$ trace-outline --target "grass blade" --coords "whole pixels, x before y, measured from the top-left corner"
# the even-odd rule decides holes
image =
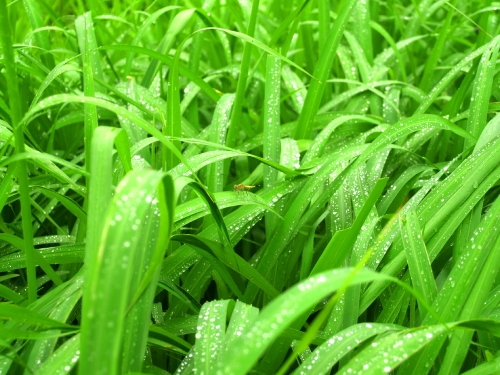
[[[22,117],[21,102],[12,42],[12,37],[10,25],[9,14],[6,0],[0,0],[0,35],[4,58],[4,62],[11,114],[12,127],[14,131],[15,150],[17,154],[24,154],[25,148],[23,128],[20,122]],[[26,261],[29,302],[33,302],[37,299],[35,252],[33,240],[31,208],[28,181],[28,171],[26,161],[18,160],[16,170],[19,183],[19,187],[22,215],[22,223]]]
[[[342,8],[329,33],[325,44],[319,56],[313,75],[318,80],[312,80],[304,103],[304,108],[300,114],[294,138],[297,139],[310,138],[312,134],[312,128],[313,120],[317,113],[321,100],[328,75],[332,65],[340,40],[352,13],[358,1],[356,0],[348,0],[343,3]]]

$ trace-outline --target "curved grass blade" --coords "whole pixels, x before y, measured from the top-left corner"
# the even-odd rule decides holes
[[[197,338],[194,348],[194,366],[195,372],[206,373],[206,374],[215,373],[215,370],[223,353],[223,344],[225,339],[226,317],[228,306],[230,301],[213,301],[205,304],[200,312],[200,317],[198,324],[196,336]]]
[[[134,46],[138,45],[144,35],[149,27],[156,22],[156,21],[161,15],[165,14],[170,11],[180,9],[182,6],[168,6],[158,10],[152,14],[144,21],[139,29],[135,35],[134,38],[130,44],[130,46]],[[129,76],[130,72],[134,55],[134,52],[127,52],[127,56],[124,71],[125,76]]]
[[[129,45],[104,45],[106,46],[99,47],[99,49],[106,50],[116,50],[121,51],[132,52],[149,56],[159,61],[168,66],[172,67],[174,60],[173,58],[149,49],[141,47]],[[179,64],[178,67],[180,74],[186,77],[191,81],[197,85],[212,101],[216,102],[220,99],[220,95],[206,82],[201,78],[190,70],[184,66]]]
[[[160,231],[160,207],[159,200],[164,201],[162,196],[157,197],[158,184],[162,184],[162,173],[146,170],[138,170],[129,173],[119,185],[106,213],[99,247],[90,255],[86,273],[86,283],[84,289],[81,331],[81,359],[79,371],[83,374],[119,374],[122,368],[126,371],[140,365],[137,358],[142,358],[146,346],[147,330],[142,328],[149,325],[149,313],[156,283],[152,281],[148,293],[142,294],[129,312],[135,320],[134,328],[126,318],[127,308],[142,279],[146,273],[146,269],[155,253],[155,248],[159,243],[163,249],[168,239],[168,232]],[[129,325],[130,331],[124,330]]]
[[[427,110],[446,87],[450,84],[466,65],[468,65],[471,61],[484,53],[490,48],[497,45],[500,40],[500,37],[497,37],[489,43],[478,48],[468,55],[451,69],[429,93],[427,97],[422,101],[417,109],[414,113],[414,115],[418,115],[423,114]]]
[[[172,47],[176,37],[184,28],[192,16],[195,11],[194,7],[193,9],[187,9],[178,13],[172,20],[166,33],[159,46],[158,45],[157,52],[163,56]],[[150,63],[141,83],[142,86],[149,88],[159,68],[159,60],[155,60]],[[178,47],[178,51],[181,49]]]
[[[276,289],[251,266],[237,254],[229,254],[219,243],[202,237],[190,235],[176,235],[171,238],[172,241],[178,241],[190,244],[210,253],[222,263],[236,271],[248,280],[256,285],[271,297],[276,297],[280,294]]]
[[[428,327],[424,327],[417,330],[407,330],[375,341],[369,346],[355,357],[340,370],[339,374],[346,375],[352,373],[362,374],[385,373],[389,373],[407,358],[433,342],[443,334],[450,330],[467,329],[475,325],[473,321],[469,322],[464,322],[449,323],[446,325],[436,325]]]
[[[216,108],[215,108],[210,129],[209,141],[216,144],[225,145],[226,143],[226,137],[230,124],[230,120],[229,116],[233,107],[235,99],[235,94],[224,94],[217,104]],[[221,161],[217,161],[210,165],[207,172],[207,185],[209,190],[214,193],[222,191],[224,182],[224,163]],[[210,152],[213,149],[208,148]]]
[[[285,62],[290,65],[299,70],[310,77],[314,80],[319,80],[313,75],[312,75],[289,59],[270,48],[263,43],[245,34],[238,32],[226,29],[214,27],[204,28],[196,31],[195,33],[207,30],[218,30],[236,37],[245,41],[257,47],[267,53]]]
[[[190,237],[188,241],[185,236],[175,236],[170,240],[175,241],[180,241],[190,243],[195,249],[199,249],[198,253],[206,260],[207,260],[214,269],[219,275],[226,284],[237,297],[241,300],[243,299],[243,295],[239,289],[237,284],[222,263],[221,260],[215,253],[212,246],[202,239],[200,239],[196,236]]]
[[[52,374],[63,375],[70,374],[73,368],[77,365],[80,355],[79,356],[80,340],[80,334],[77,334],[60,346],[37,370],[37,374],[44,375],[54,375]]]
[[[32,0],[23,0],[22,2],[31,25],[32,30],[37,30],[34,36],[37,46],[46,51],[51,51],[51,46],[48,32],[45,30],[40,30],[44,25],[41,13],[37,3]],[[43,63],[48,69],[52,69],[55,65],[54,61],[54,57],[49,53],[45,53],[41,55],[41,59]]]
[[[242,333],[240,337],[234,341],[234,345],[229,348],[219,362],[217,369],[221,374],[243,374],[249,372],[266,349],[290,324],[305,313],[310,311],[322,299],[341,287],[352,274],[353,268],[343,268],[321,273],[307,279],[283,293],[264,308],[259,316],[248,330]],[[381,278],[397,280],[386,276],[362,269],[349,280],[349,286],[366,283]]]
[[[334,335],[321,345],[316,348],[311,354],[292,374],[297,375],[305,373],[309,375],[320,375],[327,374],[335,364],[338,361],[364,341],[374,336],[394,331],[401,331],[403,327],[395,325],[389,325],[374,323],[366,323],[352,326]]]
[[[22,123],[27,124],[35,113],[46,107],[57,105],[62,103],[71,102],[87,103],[96,105],[111,111],[115,113],[119,116],[123,116],[156,137],[161,143],[167,147],[192,171],[192,169],[177,148],[168,140],[162,135],[163,134],[147,121],[142,118],[115,104],[101,99],[96,98],[65,94],[59,94],[43,100],[32,109],[26,113]],[[49,156],[45,154],[44,158],[49,158]]]
[[[38,326],[48,328],[54,328],[70,330],[77,328],[71,325],[48,318],[32,310],[19,306],[11,304],[5,303],[0,303],[0,319],[12,321],[20,323],[34,326]]]
[[[490,120],[482,132],[474,148],[473,153],[477,152],[481,148],[486,144],[491,141],[495,138],[500,134],[500,115],[498,114]]]

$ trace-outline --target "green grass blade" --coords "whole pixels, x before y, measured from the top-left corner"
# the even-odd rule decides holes
[[[461,71],[463,67],[469,64],[471,60],[472,60],[483,54],[486,51],[493,46],[498,44],[499,39],[497,37],[489,43],[478,48],[468,55],[457,64],[450,70],[430,92],[426,98],[422,101],[417,109],[413,114],[416,115],[423,114],[432,104],[445,88],[448,85],[452,82]]]
[[[183,11],[182,11],[175,16],[171,22],[165,36],[159,46],[157,52],[162,55],[169,51],[173,45],[177,36],[184,28],[192,16],[196,9],[188,9]],[[148,88],[150,87],[155,76],[159,68],[159,64],[158,60],[153,60],[150,64],[141,82],[141,85]]]
[[[311,191],[316,189],[316,184],[320,181],[324,181],[332,172],[335,167],[334,163],[341,156],[333,153],[333,157],[323,166],[300,192],[296,198],[293,205],[286,214],[283,221],[276,229],[270,241],[266,242],[265,246],[266,250],[258,266],[259,271],[266,277],[284,247],[296,234],[302,223],[306,221],[321,205],[319,200],[316,201],[316,207],[303,214],[311,199]],[[456,132],[470,138],[471,136],[455,125],[444,119],[438,116],[430,115],[424,115],[404,120],[392,127],[382,134],[364,150],[362,154],[332,182],[328,185],[328,189],[324,192],[321,199],[326,202],[332,194],[340,187],[344,177],[353,169],[358,167],[377,152],[383,149],[392,142],[402,136],[421,129],[437,126],[451,129]],[[256,290],[248,286],[246,293],[246,297],[255,296]],[[341,155],[348,159],[346,152]],[[357,155],[353,154],[351,158]]]
[[[419,86],[423,91],[427,92],[431,86],[432,80],[434,74],[443,50],[447,38],[450,31],[450,27],[454,14],[453,10],[449,10],[447,14],[445,21],[441,27],[437,41],[434,45],[429,57],[425,64],[423,73],[420,81]],[[457,0],[452,0],[451,4],[452,8],[457,4]]]
[[[369,346],[355,357],[339,371],[339,374],[360,373],[389,373],[406,359],[403,353],[408,355],[413,354],[432,343],[442,335],[451,329],[463,329],[462,326],[468,326],[467,322],[462,323],[450,323],[446,325],[437,325],[426,327],[416,330],[409,330],[387,336],[389,337],[376,340]]]
[[[60,346],[37,370],[37,374],[45,375],[58,374],[64,375],[70,373],[77,364],[79,359],[80,335],[77,334]]]
[[[138,45],[144,35],[149,27],[156,22],[159,17],[165,14],[170,11],[176,10],[182,8],[179,6],[168,6],[163,8],[162,8],[152,14],[144,21],[134,37],[133,41],[130,44],[130,46],[134,46]],[[134,55],[133,51],[127,53],[127,56],[124,71],[125,76],[129,76],[130,72]]]
[[[500,116],[497,115],[491,119],[487,124],[481,134],[474,148],[474,153],[478,151],[481,148],[487,143],[491,141],[495,138],[500,134]]]
[[[197,238],[196,236],[191,237],[181,236],[176,236],[171,239],[174,241],[181,241],[189,243],[195,247],[193,248],[200,250],[198,252],[214,269],[235,295],[241,300],[243,299],[242,293],[239,289],[237,283],[233,279],[229,272],[224,266],[221,261],[221,257],[216,255],[214,250],[215,246],[214,246],[205,240],[201,238]]]
[[[343,268],[317,274],[292,287],[265,307],[249,329],[245,332],[241,336],[225,354],[218,363],[218,370],[225,374],[238,374],[248,372],[271,343],[290,324],[305,313],[310,311],[320,300],[344,285],[349,278],[349,285],[362,284],[380,278],[388,278],[382,275],[364,269],[359,271],[352,278],[352,268]],[[244,362],[240,357],[243,348],[248,349],[244,352],[245,358]]]
[[[219,145],[225,145],[226,143],[227,133],[230,126],[230,118],[229,116],[234,105],[235,99],[235,95],[231,94],[225,94],[219,101],[216,106],[210,127],[209,141]],[[222,191],[224,183],[224,161],[217,161],[209,166],[207,173],[207,187],[213,193]],[[209,151],[213,150],[211,147]]]
[[[400,225],[406,257],[408,264],[413,286],[429,303],[433,302],[437,294],[437,290],[427,250],[424,243],[421,235],[421,231],[416,214],[413,211],[400,218]]]
[[[322,253],[316,264],[311,272],[311,275],[325,271],[329,269],[340,267],[351,252],[355,242],[360,233],[362,227],[383,191],[387,182],[387,179],[382,179],[377,182],[372,191],[366,200],[362,208],[351,227],[342,231],[337,231]]]
[[[263,152],[263,157],[274,162],[279,163],[280,155],[280,113],[279,109],[280,91],[280,60],[273,56],[269,55],[267,59],[266,84],[266,89],[264,101],[263,135],[265,140]],[[264,165],[264,187],[270,186],[276,182],[278,175],[278,171]]]
[[[491,375],[500,370],[500,358],[498,357],[497,357],[487,362],[484,362],[476,367],[472,369],[462,373],[462,375]]]
[[[172,66],[174,59],[170,57],[149,49],[141,47],[128,45],[106,45],[98,48],[104,50],[117,50],[122,51],[133,52],[139,54],[143,54],[151,57],[159,61],[168,66]],[[210,99],[215,102],[219,101],[220,96],[213,88],[196,74],[184,66],[179,64],[179,70],[180,74],[181,74],[189,79],[202,89],[205,94],[207,94]]]
[[[62,322],[57,321],[46,317],[45,316],[23,307],[18,306],[6,303],[0,303],[0,319],[8,320],[25,324],[34,326],[38,326],[48,328],[52,328],[67,329],[71,330],[75,328],[75,327]]]
[[[337,361],[338,361],[362,342],[376,335],[390,332],[395,330],[397,331],[403,328],[395,325],[371,324],[367,323],[365,324],[359,324],[348,328],[331,337],[323,344],[317,347],[313,352],[292,374],[297,375],[306,370],[308,374],[315,375],[323,374],[334,366]]]
[[[472,319],[480,316],[481,311],[490,290],[492,289],[497,273],[496,265],[500,256],[500,242],[498,236],[495,243],[491,244],[495,239],[495,232],[499,230],[495,226],[490,233],[490,240],[485,247],[485,251],[489,251],[488,257],[484,262],[483,268],[479,271],[473,287],[466,299],[459,317],[460,320]],[[472,342],[472,333],[468,332],[459,332],[453,336],[448,347],[441,366],[440,374],[458,374],[467,354],[467,348]],[[498,222],[500,201],[497,199],[491,208],[488,212],[487,217],[483,220],[487,221],[492,220]],[[479,226],[478,230],[483,229]],[[477,245],[482,247],[482,244]]]
[[[23,128],[20,122],[22,117],[21,100],[14,57],[14,52],[12,46],[12,37],[10,25],[9,14],[6,0],[1,0],[0,5],[0,35],[4,58],[4,62],[11,114],[12,127],[14,130],[15,149],[17,154],[21,154],[25,152],[25,148]],[[22,215],[22,220],[23,236],[25,244],[28,291],[30,303],[37,299],[35,252],[33,241],[33,234],[31,225],[32,221],[30,198],[28,183],[28,171],[26,162],[22,160],[17,163],[16,171],[19,182],[19,187]]]
[[[226,316],[228,307],[230,301],[215,301],[205,304],[200,312],[200,317],[198,324],[196,337],[197,339],[194,348],[194,368],[196,372],[199,371],[207,374],[215,372],[221,355],[223,352],[223,344],[225,337]]]
[[[259,8],[260,0],[253,0],[252,5],[251,12],[246,34],[241,34],[240,37],[245,36],[246,44],[245,42],[243,53],[235,96],[235,101],[231,115],[228,133],[228,145],[233,146],[237,143],[236,139],[240,129],[241,115],[241,111],[243,107],[245,92],[247,85],[248,74],[250,67],[250,62],[253,40],[254,35],[257,22],[257,17]],[[223,31],[227,32],[229,31],[225,30]]]
[[[313,121],[319,107],[328,75],[332,65],[341,38],[351,15],[358,1],[356,0],[348,0],[343,3],[342,8],[329,33],[328,37],[317,62],[313,75],[318,80],[312,80],[304,103],[304,108],[300,114],[294,137],[296,139],[310,138],[312,134]]]
[[[31,25],[32,29],[35,30],[42,28],[44,25],[38,4],[32,0],[23,0],[23,4],[27,15]],[[34,37],[38,46],[46,51],[50,51],[51,47],[48,32],[44,30],[34,33]],[[42,61],[47,68],[52,69],[55,65],[53,56],[49,53],[44,53],[41,57]]]
[[[126,359],[137,355],[142,356],[145,348],[145,341],[136,345],[130,345],[130,336],[125,332],[127,307],[135,290],[139,285],[145,267],[135,268],[136,264],[141,265],[148,264],[155,250],[156,242],[164,240],[158,239],[160,221],[157,194],[157,188],[162,178],[161,173],[139,169],[127,175],[118,187],[105,216],[99,247],[92,252],[87,267],[83,301],[81,339],[81,360],[79,369],[80,373],[109,374],[120,374],[120,356],[124,359],[123,367],[127,369],[130,362]],[[149,325],[149,317],[142,314],[142,321],[137,322],[140,326]],[[140,336],[144,336],[144,331],[137,328]],[[151,307],[144,301],[146,310]],[[141,241],[146,238],[146,248]],[[135,194],[134,191],[142,191],[142,194]]]
[[[92,70],[92,75],[102,80],[103,80],[103,71],[100,60],[99,55],[96,51],[98,47],[94,25],[91,13],[87,12],[75,20],[75,27],[78,39],[79,48],[82,54],[82,58],[84,65],[88,57]]]
[[[280,60],[274,56],[268,55],[266,65],[266,84],[264,100],[263,135],[265,140],[263,150],[263,157],[279,164],[281,151],[280,132],[280,99],[281,67]],[[278,170],[272,168],[267,165],[263,165],[263,174],[264,178],[263,183],[264,188],[269,187],[275,184],[278,178]],[[276,222],[276,218],[268,214],[266,217],[266,233],[270,234]]]
[[[480,136],[486,125],[486,118],[488,110],[489,100],[491,93],[491,85],[497,60],[499,44],[494,42],[489,49],[485,51],[481,58],[480,62],[473,85],[471,98],[470,113],[467,124],[466,129],[470,134],[477,138]],[[466,140],[464,144],[464,151],[475,144],[469,140]]]
[[[227,255],[227,251],[219,243],[204,238],[187,235],[176,235],[172,237],[172,241],[180,241],[194,245],[201,249],[211,253],[222,263],[236,271],[241,275],[259,287],[271,297],[276,297],[280,294],[274,287],[243,259],[236,254],[231,256]]]

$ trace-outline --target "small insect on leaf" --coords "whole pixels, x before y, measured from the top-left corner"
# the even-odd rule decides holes
[[[241,183],[239,184],[235,184],[234,187],[234,191],[239,192],[243,191],[247,191],[247,192],[251,189],[256,187],[257,186],[247,185]]]

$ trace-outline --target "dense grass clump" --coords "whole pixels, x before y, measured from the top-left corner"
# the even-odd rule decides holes
[[[0,374],[44,375],[193,374],[322,374],[475,375],[500,373],[500,124],[499,3],[485,0],[295,0],[87,1],[0,0]]]

